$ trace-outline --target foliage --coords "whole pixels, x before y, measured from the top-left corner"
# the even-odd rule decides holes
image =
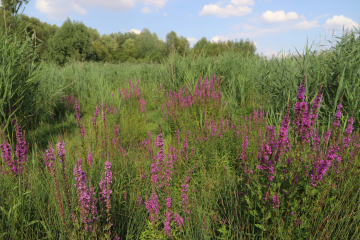
[[[36,118],[32,118],[37,106],[36,102],[39,86],[39,74],[41,74],[41,65],[34,62],[38,57],[32,44],[33,34],[31,38],[26,31],[25,21],[20,24],[18,24],[14,32],[7,31],[8,29],[0,36],[0,54],[1,56],[0,67],[0,123],[2,124],[1,128],[8,134],[12,134],[11,125],[11,121],[17,118],[20,124],[24,127],[28,127],[36,122]]]
[[[90,50],[90,35],[87,28],[83,23],[75,22],[71,22],[69,18],[68,18],[61,27],[49,41],[49,53],[51,60],[60,65],[63,65],[71,59],[81,60],[85,60],[89,54]]]

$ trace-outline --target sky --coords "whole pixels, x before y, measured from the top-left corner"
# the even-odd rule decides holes
[[[257,53],[262,54],[269,57],[281,51],[286,54],[290,53],[296,53],[296,48],[301,54],[308,40],[309,45],[313,44],[313,49],[319,49],[318,44],[327,44],[321,49],[328,49],[331,45],[328,40],[336,40],[333,35],[341,36],[343,27],[355,27],[360,31],[360,0],[224,0],[220,1],[204,0],[31,0],[24,8],[24,14],[37,18],[44,22],[55,24],[60,27],[67,18],[84,23],[88,27],[96,28],[101,35],[122,32],[133,32],[138,33],[145,28],[156,33],[159,38],[165,40],[167,33],[174,31],[180,36],[186,37],[192,46],[204,36],[210,41],[250,39],[257,47]]]

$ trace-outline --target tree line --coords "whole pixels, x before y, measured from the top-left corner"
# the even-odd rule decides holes
[[[101,35],[96,29],[86,26],[81,22],[77,21],[65,20],[61,27],[43,22],[36,18],[28,16],[24,14],[18,14],[18,25],[24,22],[27,26],[26,30],[33,38],[32,42],[36,49],[39,61],[50,61],[62,66],[66,63],[73,59],[80,61],[107,62],[115,63],[124,62],[136,62],[134,63],[149,62],[160,63],[165,58],[174,51],[183,56],[187,56],[190,54],[196,58],[198,56],[216,56],[227,51],[232,51],[249,56],[255,55],[256,47],[254,43],[248,39],[234,40],[211,42],[204,37],[200,40],[191,48],[188,40],[183,36],[179,36],[176,32],[172,31],[166,35],[165,41],[159,38],[156,33],[152,33],[145,27],[139,35],[133,32],[105,34]],[[0,8],[2,17],[0,21],[1,34],[8,34],[16,30],[15,19],[16,6],[10,4],[14,0],[1,0],[2,4]]]

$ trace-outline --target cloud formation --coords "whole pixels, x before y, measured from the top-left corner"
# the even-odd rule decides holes
[[[284,11],[279,11],[273,12],[269,10],[268,10],[262,14],[262,18],[265,23],[274,23],[287,22],[287,21],[299,19],[299,17],[297,13],[295,12],[288,12],[286,15]]]
[[[197,42],[197,39],[193,37],[188,37],[187,39],[191,45],[192,44],[193,44]]]
[[[142,8],[141,11],[143,13],[151,13],[151,11],[149,7],[147,6],[146,6]]]
[[[320,27],[317,20],[307,21],[305,20],[298,23],[289,24],[285,25],[267,28],[260,28],[256,26],[243,23],[238,24],[232,27],[234,31],[242,31],[223,36],[216,36],[211,39],[216,42],[220,40],[225,41],[229,39],[237,39],[241,38],[245,39],[248,38],[252,39],[254,38],[267,36],[268,37],[277,35],[281,33],[287,32],[293,30],[305,30]]]
[[[242,6],[246,5],[244,6],[249,5],[253,5],[255,4],[254,0],[231,0],[231,3],[237,6]]]
[[[217,17],[226,18],[233,16],[240,17],[251,13],[252,12],[252,8],[251,8],[246,5],[253,5],[255,4],[253,0],[231,0],[231,4],[226,5],[223,9],[220,3],[216,4],[213,4],[205,5],[201,11],[200,10],[199,16],[203,16],[214,15]]]
[[[354,26],[355,27],[358,29],[360,28],[360,24],[357,23],[352,20],[352,19],[344,17],[343,15],[337,16],[338,15],[334,15],[331,19],[329,18],[328,18],[323,26],[323,28],[326,32],[331,34],[334,30],[334,34],[336,34],[342,31],[344,26],[345,30],[347,28],[350,30],[352,30]]]
[[[142,10],[146,11],[150,10],[151,11],[149,7],[163,8],[169,0],[115,0],[104,0],[100,1],[96,0],[36,0],[35,8],[42,13],[47,14],[49,19],[65,19],[70,13],[72,11],[82,15],[86,14],[86,8],[93,7],[100,7],[104,9],[114,11],[121,12],[128,11],[134,8],[138,4],[144,4],[145,6]]]
[[[130,32],[132,32],[136,34],[140,34],[142,32],[139,30],[135,29],[131,29]]]

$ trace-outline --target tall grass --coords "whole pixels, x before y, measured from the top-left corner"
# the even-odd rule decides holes
[[[327,128],[331,122],[340,96],[344,91],[344,115],[347,119],[358,104],[360,97],[360,85],[359,80],[360,75],[359,60],[360,40],[356,37],[359,31],[355,30],[344,32],[343,37],[337,37],[329,50],[320,53],[313,50],[314,46],[306,45],[302,53],[281,58],[275,57],[268,59],[260,57],[248,57],[227,52],[217,57],[195,56],[182,57],[175,53],[166,61],[161,64],[144,63],[139,65],[126,63],[113,65],[104,63],[78,63],[72,62],[60,69],[51,64],[45,64],[45,70],[43,75],[40,79],[42,92],[39,96],[38,102],[51,104],[48,108],[41,107],[47,114],[39,110],[38,114],[45,115],[53,114],[61,120],[64,115],[64,109],[60,106],[62,96],[69,94],[80,97],[81,105],[92,110],[100,102],[112,102],[111,96],[126,79],[140,79],[141,83],[147,86],[145,91],[151,91],[161,85],[167,92],[171,89],[177,90],[184,86],[188,86],[200,77],[216,75],[220,77],[220,84],[227,110],[234,116],[238,116],[245,111],[262,106],[270,111],[274,125],[280,125],[281,114],[286,107],[288,101],[296,99],[296,91],[304,75],[306,76],[306,93],[310,96],[315,96],[319,86],[323,85],[323,99],[321,111],[321,125]],[[356,108],[354,114],[355,118],[359,117],[360,109]],[[359,127],[356,122],[355,128]]]
[[[4,132],[0,133],[1,164],[0,199],[0,236],[5,239],[174,239],[318,239],[359,239],[359,130],[359,108],[355,109],[359,96],[359,38],[352,32],[343,36],[331,51],[319,54],[306,47],[303,55],[279,59],[249,58],[228,53],[215,58],[184,58],[175,54],[162,64],[116,64],[71,63],[60,69],[51,64],[43,64],[43,75],[38,78],[40,92],[36,96],[38,104],[36,114],[40,115],[37,127],[24,135],[17,121],[13,122],[16,134],[11,145]]]
[[[100,104],[87,114],[79,103],[70,106],[76,111],[70,112],[77,130],[71,133],[63,133],[61,139],[54,139],[45,152],[36,148],[35,143],[21,174],[9,168],[11,162],[20,162],[24,155],[13,154],[3,137],[1,148],[3,157],[1,187],[1,231],[3,237],[15,239],[29,238],[82,239],[194,239],[297,239],[345,238],[356,239],[359,234],[359,178],[359,132],[353,132],[353,118],[346,122],[342,118],[342,97],[337,107],[334,123],[328,133],[321,132],[317,124],[318,112],[321,101],[321,91],[314,96],[306,96],[305,77],[298,91],[294,117],[290,121],[291,103],[287,108],[278,131],[268,123],[269,115],[263,109],[255,110],[249,115],[234,117],[227,112],[222,101],[219,105],[218,78],[214,75],[212,79],[198,80],[193,99],[191,89],[183,88],[172,91],[172,97],[160,86],[147,93],[147,86],[131,81],[126,82],[112,97],[119,100]],[[15,153],[27,153],[27,144],[21,144],[23,139],[19,130]],[[307,99],[314,98],[312,107],[308,108]],[[342,132],[340,121],[347,127]]]

